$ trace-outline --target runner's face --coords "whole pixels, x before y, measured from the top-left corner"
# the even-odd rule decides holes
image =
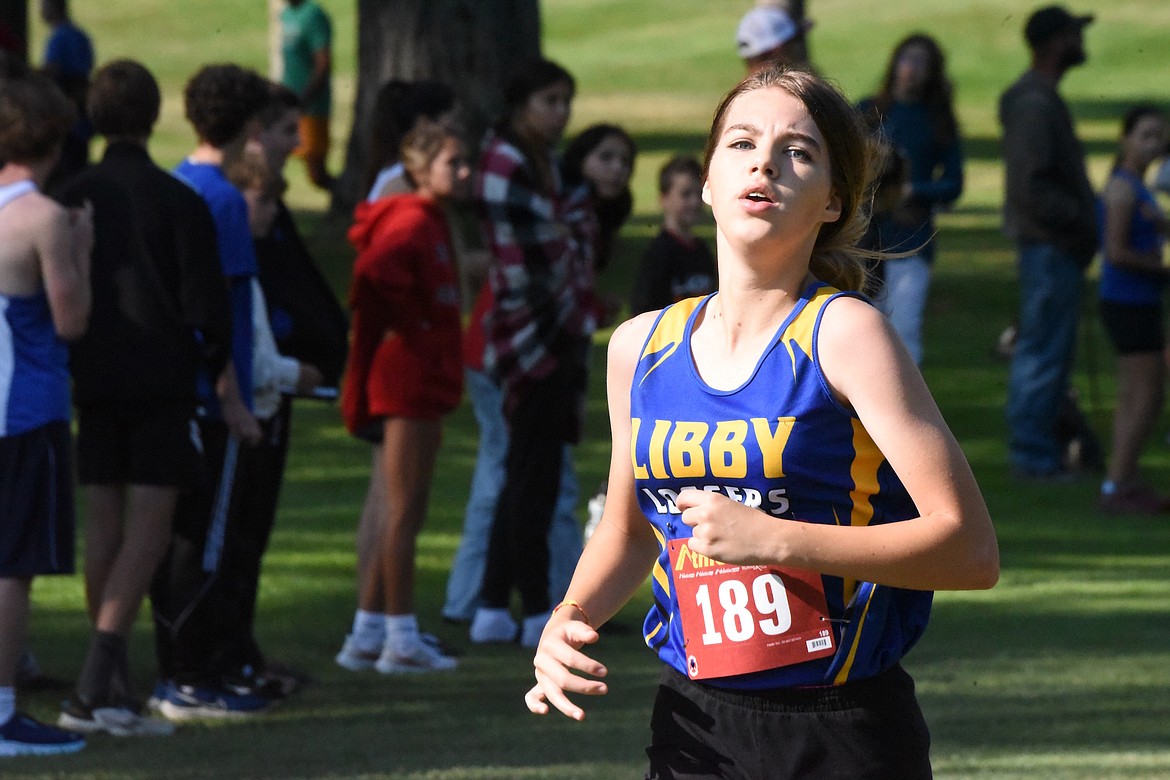
[[[704,189],[704,200],[711,205],[720,232],[734,242],[752,243],[765,239],[804,242],[811,246],[822,224],[840,219],[841,205],[832,188],[830,149],[803,102],[782,89],[770,86],[739,95],[725,112],[720,134],[711,157]]]

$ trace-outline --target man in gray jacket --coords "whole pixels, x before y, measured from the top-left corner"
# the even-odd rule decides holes
[[[1084,62],[1083,31],[1094,17],[1073,15],[1061,6],[1048,6],[1033,12],[1023,31],[1032,55],[1031,66],[1000,98],[999,115],[1002,126],[1006,187],[1004,209],[1004,232],[1017,243],[1020,290],[1018,333],[1010,371],[1007,413],[1010,432],[1009,455],[1016,476],[1054,481],[1068,476],[1055,424],[1066,394],[1076,339],[1084,272],[1098,248],[1094,194],[1085,171],[1084,150],[1074,131],[1071,115],[1056,88],[1066,71]]]

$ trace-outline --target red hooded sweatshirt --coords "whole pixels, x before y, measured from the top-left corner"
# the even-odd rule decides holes
[[[352,314],[350,355],[341,397],[342,416],[349,432],[361,433],[387,415],[435,420],[456,407],[462,395],[461,319],[458,277],[447,224],[440,206],[415,194],[402,194],[359,205],[347,237],[358,251],[348,300]]]

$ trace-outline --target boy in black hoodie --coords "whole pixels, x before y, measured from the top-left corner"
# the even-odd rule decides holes
[[[146,147],[160,109],[160,94],[153,76],[138,62],[123,59],[109,63],[96,74],[89,95],[90,113],[97,132],[107,139],[103,160],[64,184],[59,197],[68,206],[90,201],[94,207],[93,306],[89,330],[70,350],[75,402],[78,411],[77,470],[86,495],[86,598],[93,634],[74,695],[64,705],[58,724],[78,731],[136,735],[166,734],[174,729],[167,722],[143,717],[130,687],[126,642],[153,575],[167,549],[178,494],[196,484],[203,455],[196,422],[196,373],[201,367],[218,376],[228,361],[231,328],[226,284],[219,263],[214,224],[205,203],[193,190],[153,163]]]

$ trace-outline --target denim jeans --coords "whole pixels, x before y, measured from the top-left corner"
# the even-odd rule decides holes
[[[1083,283],[1083,270],[1073,258],[1050,244],[1020,243],[1018,264],[1020,295],[1018,333],[1010,369],[1007,406],[1007,418],[1010,430],[1009,455],[1012,466],[1018,471],[1031,474],[1043,474],[1063,468],[1063,453],[1056,433],[1056,421],[1066,393],[1075,350]]]
[[[924,315],[931,277],[931,265],[923,255],[914,255],[909,257],[886,260],[882,265],[884,280],[884,290],[876,302],[877,306],[888,318],[910,353],[916,364],[921,365],[923,357],[922,338]]]
[[[483,372],[465,370],[466,385],[479,428],[478,450],[465,516],[461,540],[450,571],[442,614],[447,619],[465,621],[471,619],[480,603],[480,590],[485,569],[491,529],[504,477],[504,464],[508,446],[508,431],[503,412],[503,401],[501,389]],[[575,469],[571,457],[571,447],[566,445],[560,477],[560,487],[556,509],[549,531],[549,601],[556,604],[563,598],[583,547],[582,530],[574,511],[579,493]]]

